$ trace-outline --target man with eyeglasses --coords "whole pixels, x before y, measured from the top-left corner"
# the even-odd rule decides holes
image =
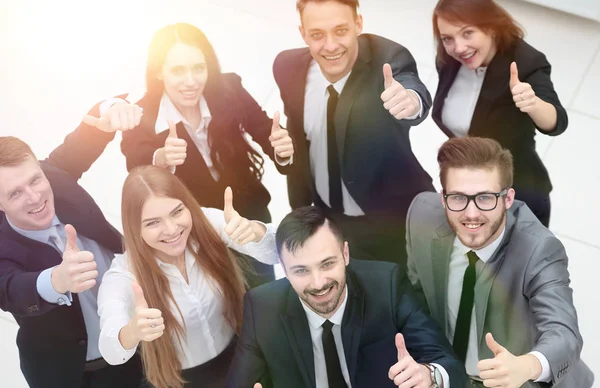
[[[444,331],[459,358],[465,363],[472,387],[539,387],[543,386],[588,388],[592,386],[593,374],[579,358],[583,343],[573,302],[567,263],[568,259],[563,245],[534,215],[524,203],[514,199],[512,155],[494,140],[474,137],[449,139],[438,151],[442,195],[422,192],[412,203],[407,216],[408,275],[423,304]]]

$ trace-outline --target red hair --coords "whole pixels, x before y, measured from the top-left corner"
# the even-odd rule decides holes
[[[505,52],[519,40],[524,37],[524,31],[506,10],[501,7],[493,0],[439,0],[434,10],[432,20],[434,36],[436,41],[436,49],[437,51],[436,60],[439,65],[445,64],[450,57],[446,52],[442,42],[438,25],[438,18],[441,18],[453,24],[466,24],[476,27],[492,37],[499,53]]]

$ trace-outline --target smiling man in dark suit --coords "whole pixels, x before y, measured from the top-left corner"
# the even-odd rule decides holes
[[[72,135],[43,162],[39,162],[28,145],[15,137],[0,137],[0,308],[11,313],[19,325],[17,340],[21,369],[30,388],[137,387],[142,377],[140,360],[137,356],[122,366],[111,367],[102,359],[98,348],[99,324],[96,299],[99,284],[115,253],[122,253],[121,235],[107,221],[90,195],[76,181],[114,135],[102,132],[92,127],[82,125],[77,133]],[[89,163],[82,161],[85,154]]]
[[[350,251],[338,226],[319,207],[301,207],[287,215],[277,228],[276,241],[281,261],[287,277],[251,290],[245,296],[243,322],[238,347],[229,372],[227,388],[251,387],[258,382],[265,388],[280,387],[292,388],[391,387],[399,386],[412,388],[449,387],[463,388],[467,380],[463,367],[434,321],[418,305],[408,280],[397,264],[350,259]]]
[[[314,204],[328,210],[340,225],[349,241],[351,249],[364,259],[392,261],[405,267],[404,219],[409,205],[417,193],[433,190],[431,179],[418,162],[411,149],[408,129],[424,120],[432,103],[430,95],[418,76],[416,63],[407,48],[385,38],[370,34],[362,34],[363,18],[358,12],[359,0],[298,0],[297,5],[301,20],[300,32],[308,48],[287,50],[279,54],[274,63],[274,75],[280,90],[287,117],[287,128],[293,139],[295,147],[293,163],[280,170],[287,174],[289,199],[292,208]]]

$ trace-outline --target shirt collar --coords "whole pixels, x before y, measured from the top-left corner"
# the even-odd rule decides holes
[[[182,121],[187,128],[192,128],[188,121],[184,118],[172,102],[166,93],[162,94],[155,124],[155,131],[158,133],[169,129],[168,122],[170,119],[176,124]],[[197,128],[192,131],[196,132],[207,129],[212,117],[204,96],[201,96],[199,103],[200,110],[202,114],[202,119],[198,128]]]
[[[300,299],[301,304],[306,313],[309,324],[312,329],[317,329],[321,327],[326,320],[328,320],[334,324],[341,326],[345,309],[347,303],[348,295],[348,287],[346,282],[344,294],[344,299],[342,303],[336,312],[329,318],[325,318],[315,312],[311,309]]]
[[[55,215],[49,228],[41,230],[26,230],[19,228],[12,224],[8,217],[6,217],[8,223],[11,227],[15,231],[25,237],[39,242],[46,243],[49,241],[51,229],[56,226],[61,224],[57,216]]]
[[[506,224],[503,228],[502,233],[489,245],[479,250],[473,250],[477,255],[479,259],[485,263],[491,258],[497,249],[501,242],[505,233],[506,229]],[[459,239],[456,235],[454,242],[454,249],[465,254],[473,249],[466,247]]]
[[[319,67],[318,63],[313,59],[310,66],[318,68],[318,71],[317,71],[320,82],[322,82],[323,86],[323,93],[327,93],[327,87],[332,84],[334,88],[340,96],[346,83],[347,82],[352,71],[351,71],[345,76],[341,79],[334,83],[333,84],[326,79]]]

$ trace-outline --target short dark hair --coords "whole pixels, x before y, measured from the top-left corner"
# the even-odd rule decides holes
[[[498,168],[500,176],[500,183],[503,189],[512,187],[513,183],[513,158],[511,152],[503,147],[495,140],[489,138],[473,137],[456,137],[446,141],[439,149],[437,158],[440,169],[440,179],[443,190],[446,190],[446,183],[447,173],[450,168],[467,168],[493,170],[494,168]]]
[[[326,224],[342,246],[344,241],[340,227],[330,218],[326,214],[323,209],[313,206],[304,206],[296,209],[284,217],[277,229],[276,236],[276,246],[280,258],[283,247],[290,252],[294,253],[299,248],[322,227]]]
[[[324,3],[330,1],[338,2],[338,3],[349,6],[353,9],[354,16],[358,15],[359,0],[297,0],[296,7],[301,17],[303,12],[303,11],[307,4],[312,2],[315,3]]]

